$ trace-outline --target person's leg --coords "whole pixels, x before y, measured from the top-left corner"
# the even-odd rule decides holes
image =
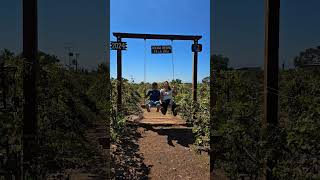
[[[161,105],[162,105],[161,112],[165,115],[167,111],[168,106],[170,102],[171,101],[166,100],[164,101],[163,101]]]
[[[159,101],[157,101],[156,100],[155,105],[157,109],[156,112],[159,112],[161,106]]]
[[[176,106],[175,102],[173,100],[171,106],[173,115],[176,116],[177,115]]]
[[[150,100],[147,105],[146,108],[149,113],[150,111],[150,109],[153,103],[151,100]]]

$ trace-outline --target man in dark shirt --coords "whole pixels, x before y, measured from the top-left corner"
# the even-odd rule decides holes
[[[146,105],[147,111],[150,112],[150,108],[153,107],[157,107],[157,112],[159,112],[160,106],[160,91],[158,90],[158,86],[156,82],[155,81],[152,85],[152,89],[148,90],[147,95],[146,93],[146,98],[149,98],[149,100],[147,104]]]

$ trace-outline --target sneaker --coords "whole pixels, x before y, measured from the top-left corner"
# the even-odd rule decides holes
[[[149,113],[150,111],[150,106],[148,105],[147,104],[146,108]]]
[[[163,115],[167,114],[166,113],[165,109],[163,108],[160,109]]]
[[[174,116],[177,116],[177,110],[174,110],[173,113]]]

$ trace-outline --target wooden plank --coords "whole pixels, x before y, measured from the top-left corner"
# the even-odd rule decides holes
[[[142,119],[137,116],[136,118],[128,118],[128,121],[131,122],[137,123],[143,125],[157,125],[161,126],[174,125],[186,125],[186,123],[179,115],[175,116],[173,116],[169,111],[171,110],[168,110],[167,114],[165,115],[159,112],[157,112],[153,109],[151,109],[151,112],[147,112],[145,109],[144,111]]]
[[[116,32],[112,34],[116,37],[125,38],[148,39],[155,39],[172,40],[199,40],[203,37],[201,36],[183,35],[172,35],[166,34],[168,35],[160,34],[147,34],[129,33],[124,33]]]

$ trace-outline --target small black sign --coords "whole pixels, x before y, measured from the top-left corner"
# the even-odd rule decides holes
[[[192,52],[201,52],[202,50],[202,44],[192,44]]]
[[[127,50],[127,42],[121,42],[111,41],[111,45],[110,45],[112,50]]]
[[[171,45],[168,45],[164,46],[151,46],[151,50],[152,54],[165,54],[172,53],[172,47]]]

